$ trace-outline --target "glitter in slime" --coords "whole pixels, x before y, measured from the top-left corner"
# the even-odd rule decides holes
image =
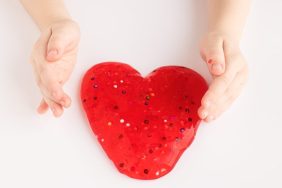
[[[117,169],[122,173],[133,178],[146,180],[155,179],[163,176],[171,171],[183,153],[193,140],[200,122],[197,112],[201,102],[201,99],[207,89],[207,85],[204,79],[196,72],[188,68],[177,66],[165,66],[156,69],[144,78],[134,69],[130,66],[126,64],[114,62],[106,62],[95,65],[87,71],[83,79],[81,89],[81,98],[89,123],[99,142],[107,155],[113,162]]]

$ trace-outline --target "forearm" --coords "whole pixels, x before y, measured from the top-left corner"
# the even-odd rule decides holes
[[[62,20],[70,19],[70,15],[65,7],[63,0],[20,0],[23,5],[28,12],[31,16],[41,31],[42,30],[43,30],[53,23]]]
[[[224,35],[227,35],[233,38],[234,40],[239,41],[241,37],[246,18],[249,11],[250,4],[251,0],[209,0],[209,6],[208,4],[209,10],[209,29],[208,27],[209,32],[214,33],[220,33]]]

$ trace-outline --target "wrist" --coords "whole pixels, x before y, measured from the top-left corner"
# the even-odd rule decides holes
[[[54,20],[47,25],[46,26],[45,28],[40,31],[44,32],[47,29],[51,29],[53,32],[63,27],[69,27],[71,26],[73,28],[77,28],[77,30],[79,30],[79,26],[77,22],[76,22],[70,18],[60,18],[62,19],[58,19]]]
[[[212,38],[217,38],[223,41],[223,42],[226,41],[231,44],[235,47],[235,46],[239,46],[240,44],[240,38],[237,34],[230,32],[222,30],[211,30],[207,32],[205,36],[209,38],[211,37]]]
[[[59,23],[69,22],[74,21],[67,15],[61,15],[59,16],[52,16],[48,17],[48,20],[43,21],[41,25],[40,23],[39,26],[38,24],[40,31],[43,31]]]

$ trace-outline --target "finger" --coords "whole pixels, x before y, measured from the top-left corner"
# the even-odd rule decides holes
[[[198,110],[198,115],[201,119],[205,119],[208,115],[208,113],[205,107],[201,106]]]
[[[231,106],[231,105],[239,95],[241,92],[246,82],[248,73],[247,74],[247,69],[243,69],[243,71],[237,74],[237,75],[233,80],[230,85],[222,95],[221,98],[222,99],[212,106],[212,109],[209,109],[210,113],[209,114],[206,118],[206,121],[210,122],[218,117]]]
[[[225,58],[223,46],[223,39],[216,37],[212,39],[211,39],[207,42],[205,44],[202,48],[201,53],[204,60],[207,64],[210,72],[211,72],[212,75],[216,75],[217,76],[223,74],[225,70]]]
[[[62,88],[61,84],[60,84],[57,82],[52,82],[44,84],[43,89],[44,95],[48,96],[48,98],[49,98],[55,102],[65,107],[69,107],[71,102],[70,99],[70,97],[66,94],[65,93]]]
[[[210,122],[215,120],[216,119],[224,112],[229,108],[232,103],[229,99],[222,101],[216,105],[214,106],[213,107],[211,111],[213,113],[211,113],[203,120],[206,122]]]
[[[49,39],[47,46],[47,55],[46,57],[47,61],[52,62],[56,61],[60,59],[64,53],[65,50],[69,44],[69,40],[64,35],[60,34],[55,34],[53,32]]]
[[[242,55],[235,55],[229,54],[231,55],[227,56],[227,64],[226,71],[223,75],[216,77],[214,77],[214,79],[209,88],[208,92],[212,93],[215,97],[221,94],[227,90],[225,89],[228,89],[235,78],[240,78],[240,76],[244,76],[245,74],[247,77],[247,67],[245,63],[244,64],[245,61]]]
[[[225,97],[223,96],[222,95],[221,100],[217,101],[217,103],[212,105],[207,109],[208,113],[208,114],[203,120],[208,123],[215,120],[218,116],[219,109],[221,109],[225,103],[226,101]]]
[[[63,91],[62,84],[61,84],[56,81],[45,81],[45,84],[44,81],[41,87],[44,95],[46,96],[55,102],[61,105],[66,108],[70,107],[71,103],[71,100],[69,96]],[[43,79],[41,80],[45,80],[47,79]]]
[[[37,109],[37,111],[40,115],[41,114],[45,113],[48,109],[49,108],[47,103],[46,103],[44,99],[42,99],[40,104]]]
[[[215,119],[215,112],[216,112],[218,108],[222,108],[219,106],[224,103],[225,100],[226,102],[226,97],[227,97],[225,92],[227,88],[231,83],[232,81],[231,76],[226,78],[222,78],[223,76],[219,77],[218,77],[213,81],[208,90],[205,94],[202,99],[202,105],[203,111],[206,111],[206,116],[205,121],[209,122]]]
[[[242,91],[247,80],[247,74],[244,72],[239,73],[238,75],[233,81],[230,85],[229,88],[227,88],[225,92],[225,96],[227,100],[233,102],[239,95]]]
[[[209,87],[208,91],[207,91],[203,97],[201,102],[201,106],[199,114],[203,119],[206,118],[208,122],[216,118],[214,117],[213,116],[213,109],[218,105],[225,101],[225,92],[226,90],[229,86],[236,75],[235,73],[231,73],[227,72],[223,75],[219,77],[216,77]]]
[[[47,71],[43,71],[40,76],[40,82],[39,86],[42,92],[42,94],[50,99],[66,108],[68,108],[71,104],[71,100],[69,96],[63,91],[63,88],[62,83],[59,82],[53,79],[53,75],[49,75],[51,74]]]
[[[63,99],[64,93],[61,86],[58,82],[51,82],[53,81],[49,82],[43,83],[42,87],[41,87],[45,96],[46,96],[52,100],[58,103]]]
[[[70,107],[72,102],[70,97],[66,94],[65,95],[63,100],[63,104],[62,104],[65,108],[69,108]]]
[[[235,56],[227,58],[227,64],[225,73],[223,75],[216,77],[214,77],[214,79],[209,87],[208,91],[206,93],[202,99],[202,105],[208,104],[209,106],[211,103],[215,103],[218,99],[219,101],[221,99],[219,98],[225,91],[229,86],[233,80],[236,76],[238,72],[242,69],[244,60],[241,59],[242,57],[238,55]]]
[[[247,76],[248,74],[246,69],[239,73],[238,74],[238,75],[233,81],[230,85],[228,89],[227,87],[225,94],[224,95],[226,99],[225,98],[225,102],[223,106],[217,110],[216,115],[217,116],[221,115],[238,97],[242,91],[247,80]]]
[[[71,99],[65,92],[64,94],[60,102],[60,103],[63,107],[68,108],[71,106]]]
[[[44,99],[50,108],[52,112],[55,117],[60,117],[63,113],[63,107],[55,102],[45,97],[44,98]]]
[[[203,120],[207,123],[209,123],[215,120],[215,117],[211,115],[208,116]]]

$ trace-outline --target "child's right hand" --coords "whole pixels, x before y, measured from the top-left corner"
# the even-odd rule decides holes
[[[39,39],[35,44],[32,52],[30,61],[33,67],[37,84],[42,94],[42,100],[38,108],[38,112],[41,114],[45,112],[50,108],[56,118],[63,114],[63,109],[69,107],[71,103],[71,99],[63,90],[63,86],[67,80],[68,80],[76,62],[79,42],[80,38],[80,34],[79,27],[74,21],[68,20],[63,20],[52,24],[46,29],[42,33]]]

